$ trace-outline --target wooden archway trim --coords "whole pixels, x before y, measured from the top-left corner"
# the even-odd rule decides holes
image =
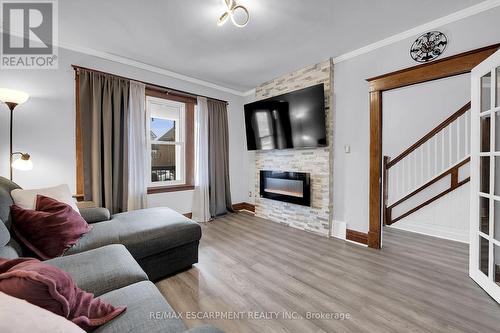
[[[495,44],[489,46],[458,54],[429,63],[411,67],[368,79],[369,84],[370,104],[370,153],[369,208],[369,221],[368,244],[370,248],[381,248],[381,217],[382,185],[381,181],[382,175],[382,92],[411,85],[468,73],[476,66],[498,50],[500,48],[500,44]]]

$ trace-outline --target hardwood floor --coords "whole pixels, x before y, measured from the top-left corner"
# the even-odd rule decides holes
[[[200,249],[199,263],[189,270],[157,283],[158,287],[176,311],[184,313],[184,321],[190,327],[205,323],[213,324],[229,333],[238,332],[452,332],[500,332],[500,307],[467,276],[468,248],[463,244],[388,228],[384,230],[384,249],[374,250],[334,239],[328,239],[257,218],[247,213],[233,214],[202,226],[203,234]],[[243,312],[241,320],[199,319],[185,319],[187,311],[207,311],[207,315],[217,315],[216,311]],[[345,320],[304,318],[307,312],[322,313],[348,313],[350,318]],[[257,315],[277,316],[277,320],[249,319],[249,312],[259,312]],[[300,319],[284,318],[284,314],[304,316]],[[278,312],[273,314],[260,312]]]

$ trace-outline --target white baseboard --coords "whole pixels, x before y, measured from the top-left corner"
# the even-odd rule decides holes
[[[407,231],[429,236],[455,241],[468,244],[469,242],[469,236],[467,231],[458,231],[440,228],[435,226],[422,224],[406,225],[403,224],[399,225],[396,223],[388,227],[392,228]]]

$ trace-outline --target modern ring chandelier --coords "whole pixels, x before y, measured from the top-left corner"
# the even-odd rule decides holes
[[[222,0],[227,8],[227,10],[222,14],[218,20],[218,25],[223,26],[230,17],[234,25],[241,28],[246,26],[248,24],[250,16],[247,8],[241,5],[236,4],[236,0]],[[237,17],[239,18],[235,18],[235,14]],[[242,20],[238,19],[242,18]]]

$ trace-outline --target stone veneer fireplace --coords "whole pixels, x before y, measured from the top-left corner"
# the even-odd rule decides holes
[[[310,186],[310,175],[307,173],[293,172],[260,170],[260,197],[278,201],[286,202],[306,206],[310,206],[311,201]]]
[[[332,151],[333,133],[332,92],[333,72],[333,63],[330,59],[321,63],[310,66],[262,84],[256,88],[255,96],[257,100],[263,99],[322,83],[325,89],[325,103],[328,147],[309,149],[260,151],[255,152],[255,212],[257,216],[295,228],[320,234],[324,236],[329,236],[332,229],[333,156]],[[310,192],[310,204],[302,205],[287,201],[279,201],[260,195],[261,170],[273,170],[305,173],[309,174]]]

